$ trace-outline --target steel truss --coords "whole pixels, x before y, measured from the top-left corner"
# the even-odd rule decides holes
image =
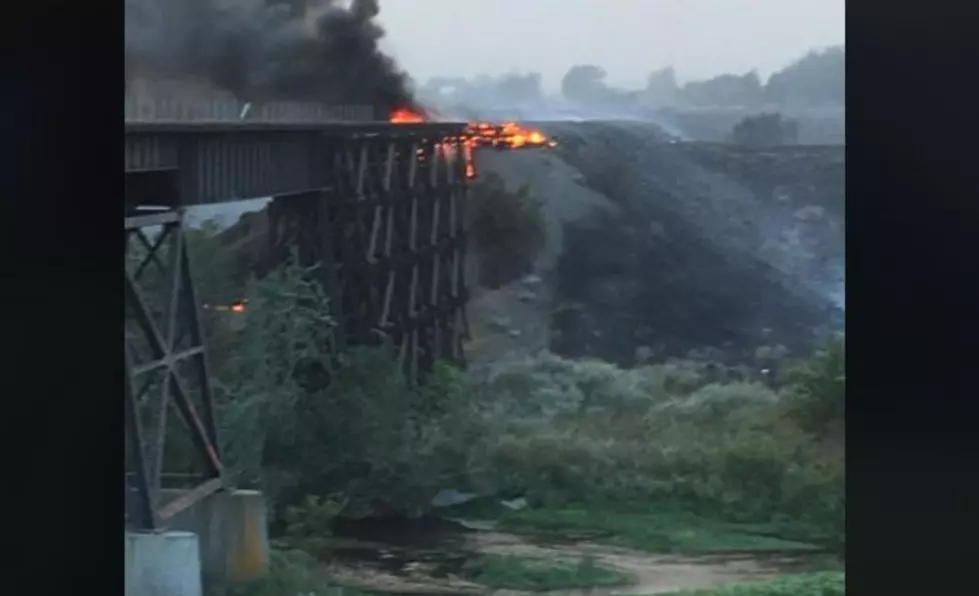
[[[222,468],[208,376],[208,366],[182,227],[183,216],[180,210],[172,209],[151,214],[133,212],[125,217],[125,290],[126,294],[125,381],[125,405],[127,446],[126,507],[127,526],[140,530],[155,530],[177,513],[223,487]],[[195,484],[180,498],[164,504],[161,493],[168,429],[168,408],[172,405],[189,433],[192,451],[202,466],[201,474],[190,474]]]

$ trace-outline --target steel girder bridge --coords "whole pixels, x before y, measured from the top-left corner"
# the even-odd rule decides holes
[[[459,139],[466,124],[393,124],[373,122],[242,122],[231,119],[203,121],[138,119],[127,114],[125,157],[126,337],[125,341],[126,483],[126,522],[131,530],[152,530],[163,527],[171,517],[233,482],[222,466],[198,301],[190,273],[193,266],[184,239],[184,210],[188,207],[263,197],[274,197],[267,211],[269,254],[282,255],[293,250],[304,264],[319,263],[316,274],[331,298],[338,331],[351,343],[366,342],[379,332],[389,339],[410,379],[416,379],[438,359],[463,362],[462,341],[467,332],[463,203],[466,193],[465,161]],[[167,418],[170,405],[189,432],[191,447],[204,469],[185,481],[180,498],[162,499]]]

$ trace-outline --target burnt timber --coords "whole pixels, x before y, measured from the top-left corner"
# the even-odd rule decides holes
[[[421,380],[437,359],[465,364],[461,343],[467,331],[463,208],[466,192],[463,123],[413,124],[366,123],[174,122],[128,122],[125,130],[126,362],[126,429],[127,433],[126,520],[132,529],[151,530],[164,526],[167,519],[212,493],[234,483],[222,467],[208,376],[208,363],[190,271],[193,266],[182,240],[185,207],[273,196],[264,212],[268,256],[274,262],[294,252],[303,264],[317,264],[316,274],[331,298],[340,338],[349,346],[388,341],[412,382]],[[169,503],[162,501],[168,406],[174,406],[204,471],[194,474],[187,495]],[[147,281],[150,272],[157,276],[155,284]]]

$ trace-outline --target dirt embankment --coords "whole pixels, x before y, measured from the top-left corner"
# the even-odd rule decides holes
[[[636,352],[658,356],[682,356],[691,350],[708,346],[746,355],[760,345],[784,345],[795,351],[805,351],[825,333],[842,327],[843,260],[844,148],[829,146],[753,150],[709,143],[670,143],[654,126],[631,122],[607,123],[585,122],[546,125],[562,144],[553,152],[517,152],[479,155],[480,171],[497,173],[513,188],[526,184],[543,202],[548,228],[548,244],[538,262],[538,273],[547,287],[538,301],[507,302],[507,293],[520,294],[517,285],[498,294],[478,292],[469,314],[475,322],[496,317],[513,302],[515,310],[546,319],[533,324],[547,329],[546,340],[535,342],[569,356],[593,356],[627,365],[635,363]],[[517,326],[500,326],[497,345],[523,346],[524,330]]]

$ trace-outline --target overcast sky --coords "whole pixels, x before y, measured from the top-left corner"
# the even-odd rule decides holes
[[[706,78],[726,72],[742,73],[755,69],[764,77],[810,50],[845,42],[845,0],[381,0],[380,21],[389,32],[382,45],[419,82],[436,75],[504,74],[510,72],[542,72],[547,88],[556,89],[564,73],[575,63],[593,63],[606,67],[609,84],[630,87],[642,86],[649,71],[672,65],[681,81]]]

